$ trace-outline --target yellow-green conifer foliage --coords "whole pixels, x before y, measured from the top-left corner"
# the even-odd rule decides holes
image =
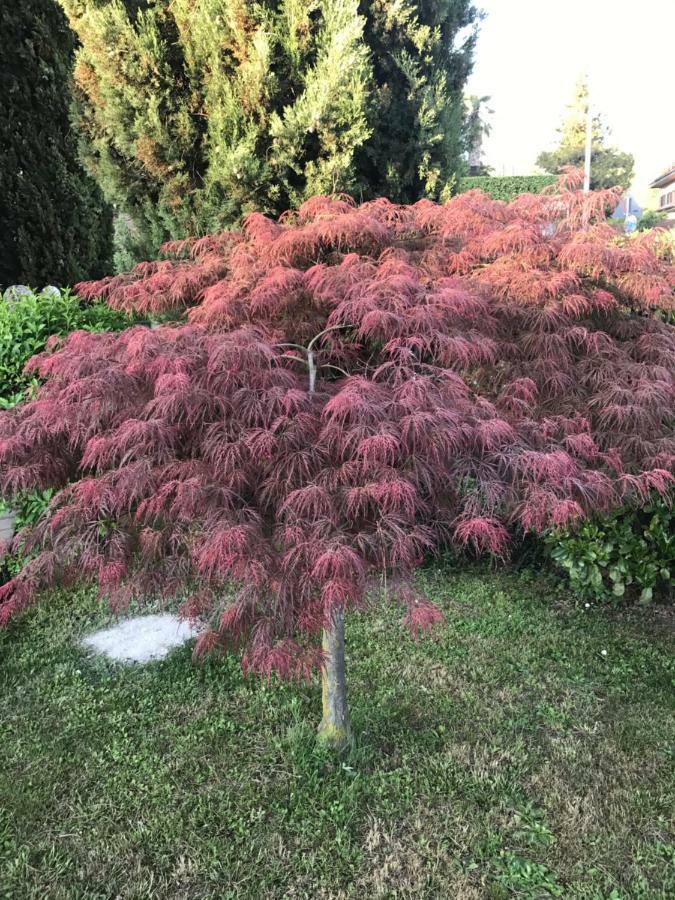
[[[130,215],[147,244],[218,229],[253,208],[277,214],[314,194],[348,192],[362,197],[385,194],[402,202],[439,194],[453,179],[461,160],[462,88],[470,70],[477,14],[468,0],[440,0],[430,7],[417,0],[273,0],[60,0],[81,43],[75,70],[83,156],[109,198]]]

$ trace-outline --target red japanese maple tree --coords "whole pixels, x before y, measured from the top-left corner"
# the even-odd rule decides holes
[[[507,206],[474,190],[441,206],[425,200],[405,208],[380,200],[357,206],[349,199],[314,198],[277,222],[252,213],[240,230],[166,245],[163,260],[140,264],[130,273],[77,287],[82,298],[104,297],[113,307],[153,314],[186,312],[184,323],[104,335],[77,333],[29,365],[45,382],[35,400],[0,416],[0,488],[5,494],[36,486],[61,488],[39,526],[17,538],[36,553],[15,579],[0,589],[0,621],[6,622],[47,585],[93,576],[115,606],[143,597],[181,598],[183,614],[208,622],[197,649],[240,648],[245,670],[296,678],[320,667],[324,677],[324,737],[338,745],[350,736],[344,684],[343,613],[363,602],[371,575],[384,571],[395,577],[410,631],[425,631],[442,617],[439,610],[412,588],[409,576],[431,550],[449,543],[506,558],[512,536],[567,523],[670,488],[675,468],[675,330],[658,316],[673,307],[674,268],[653,232],[624,239],[604,219],[614,193],[583,194],[570,183],[549,196],[522,196]]]

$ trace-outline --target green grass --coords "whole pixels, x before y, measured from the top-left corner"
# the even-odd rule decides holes
[[[615,612],[577,609],[565,603],[547,580],[475,571],[464,575],[430,568],[420,577],[427,591],[446,611],[447,623],[426,640],[414,644],[400,628],[397,609],[380,604],[367,614],[352,616],[348,627],[348,674],[357,748],[344,760],[322,755],[314,740],[320,705],[319,686],[268,684],[243,677],[234,659],[193,666],[188,647],[151,666],[126,668],[82,655],[77,640],[109,619],[91,594],[54,598],[0,636],[0,897],[14,898],[360,898],[597,898],[603,900],[675,897],[674,772],[675,719],[672,620],[666,611]]]

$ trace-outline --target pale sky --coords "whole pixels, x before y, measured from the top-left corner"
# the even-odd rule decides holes
[[[494,174],[532,174],[538,153],[555,145],[557,131],[579,75],[586,71],[590,77],[591,100],[612,132],[610,141],[621,150],[632,152],[636,159],[634,189],[636,197],[644,203],[648,183],[675,161],[675,0],[475,0],[487,15],[481,26],[474,71],[467,88],[471,94],[490,95],[492,135],[485,141],[483,159],[494,168]]]

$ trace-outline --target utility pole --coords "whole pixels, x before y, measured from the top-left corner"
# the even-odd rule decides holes
[[[586,126],[585,157],[584,172],[584,192],[590,192],[591,165],[592,145],[592,117],[590,91],[590,86],[588,90]]]

